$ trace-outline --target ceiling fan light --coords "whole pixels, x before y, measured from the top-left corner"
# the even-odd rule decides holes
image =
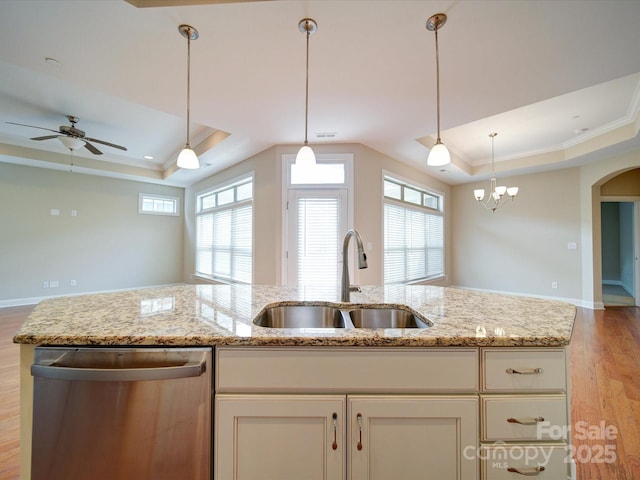
[[[296,156],[295,164],[300,167],[307,168],[316,165],[316,159],[315,154],[311,147],[307,145],[303,145],[299,150]]]
[[[427,160],[427,166],[443,166],[449,164],[451,161],[450,154],[446,146],[442,142],[437,142],[433,147],[429,153]]]
[[[66,148],[72,151],[76,150],[84,146],[84,141],[78,138],[62,135],[57,138]]]
[[[198,169],[200,166],[198,158],[195,152],[191,148],[185,147],[180,153],[177,160],[177,166],[181,168],[188,169]]]

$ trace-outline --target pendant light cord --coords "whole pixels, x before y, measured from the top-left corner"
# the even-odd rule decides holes
[[[304,145],[308,145],[308,109],[309,87],[309,48],[310,30],[310,26],[307,21],[305,25],[306,33],[306,83],[305,106],[305,134]]]
[[[435,32],[436,62],[437,90],[437,139],[436,144],[441,143],[440,132],[440,78],[439,59],[438,36],[438,31],[439,27],[436,25]]]
[[[190,49],[191,37],[192,33],[190,27],[186,32],[187,34],[187,89],[187,106],[186,139],[187,137],[186,146],[188,148],[190,148]]]

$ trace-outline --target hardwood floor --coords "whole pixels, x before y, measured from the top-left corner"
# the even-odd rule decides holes
[[[11,342],[16,331],[32,310],[34,306],[0,308],[0,478],[4,480],[19,480],[19,450],[20,414],[19,391],[19,346]]]
[[[579,309],[572,338],[570,360],[573,448],[573,457],[576,461],[576,480],[640,480],[640,307],[617,307],[601,311]],[[11,342],[14,333],[32,310],[32,306],[0,309],[0,478],[4,480],[19,480],[19,347]]]
[[[640,307],[614,307],[601,311],[580,309],[572,337],[570,363],[572,390],[572,417],[575,459],[578,480],[630,480],[640,478],[640,380],[638,374],[640,370]],[[578,431],[578,422],[584,422],[594,428],[589,435],[584,427]],[[610,426],[608,435],[605,426]]]

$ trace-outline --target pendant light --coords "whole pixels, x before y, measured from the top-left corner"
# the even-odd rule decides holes
[[[299,150],[296,156],[295,165],[307,167],[315,165],[316,161],[315,155],[312,149],[308,144],[308,108],[309,86],[309,41],[310,35],[316,32],[317,28],[317,24],[314,19],[306,18],[300,21],[298,25],[300,32],[306,34],[306,83],[305,106],[305,133],[304,144]]]
[[[199,34],[197,30],[189,25],[184,24],[179,26],[179,31],[181,35],[187,39],[187,104],[186,145],[180,153],[177,160],[177,166],[186,169],[198,169],[200,165],[197,155],[190,147],[190,46],[191,40],[195,40],[199,38]]]
[[[512,201],[518,193],[518,187],[497,186],[497,180],[495,175],[494,158],[494,144],[497,133],[492,133],[488,135],[491,139],[492,145],[491,174],[489,196],[485,200],[485,189],[474,189],[474,195],[475,199],[486,208],[493,212],[504,205],[504,200],[508,197],[504,197],[505,192]]]
[[[427,20],[426,25],[427,30],[435,32],[436,61],[437,99],[437,138],[436,143],[430,150],[427,160],[427,165],[432,166],[441,166],[449,164],[451,161],[449,152],[447,148],[442,142],[440,136],[440,82],[439,63],[438,30],[447,22],[447,16],[443,13],[439,13],[432,16]]]

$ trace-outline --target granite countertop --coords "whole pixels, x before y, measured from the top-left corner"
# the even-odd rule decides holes
[[[539,347],[568,345],[577,308],[573,305],[563,302],[482,292],[457,288],[423,286],[362,287],[362,292],[351,293],[351,304],[340,304],[338,289],[235,285],[177,285],[118,292],[64,297],[46,300],[38,304],[14,337],[14,343],[44,345],[155,345],[178,346],[209,345],[297,346],[314,345],[345,346],[528,346]],[[429,329],[277,329],[258,327],[251,322],[268,305],[300,301],[351,307],[362,304],[406,306],[433,324]]]

